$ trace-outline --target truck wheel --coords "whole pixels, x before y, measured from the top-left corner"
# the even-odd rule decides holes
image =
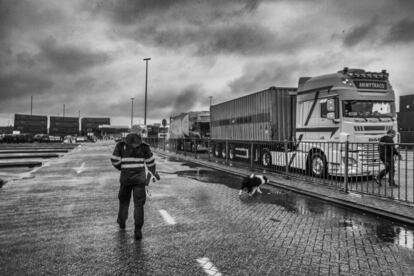
[[[272,158],[269,150],[268,149],[264,149],[262,152],[261,157],[262,165],[265,167],[270,167],[272,163]]]
[[[227,154],[226,151],[226,147],[224,147],[226,146],[222,147],[221,154],[222,158],[225,159]]]
[[[215,145],[214,148],[214,156],[216,157],[220,157],[220,149],[219,145]]]
[[[323,178],[327,177],[327,163],[325,155],[321,152],[317,151],[311,153],[308,159],[308,163],[307,170],[308,173],[315,177]]]
[[[234,160],[235,158],[235,151],[233,146],[230,146],[229,151],[229,158],[230,160]]]

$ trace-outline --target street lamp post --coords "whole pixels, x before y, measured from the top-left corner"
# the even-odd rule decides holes
[[[150,58],[146,58],[142,59],[146,62],[146,73],[145,90],[145,104],[144,113],[145,111],[144,116],[144,125],[146,125],[147,111],[147,90],[148,74],[148,61],[152,59]]]
[[[133,103],[134,99],[132,96],[131,101],[131,128],[132,130],[133,122]]]

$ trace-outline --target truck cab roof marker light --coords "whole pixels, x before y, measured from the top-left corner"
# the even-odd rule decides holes
[[[388,74],[386,70],[383,69],[381,72],[366,72],[365,70],[359,69],[349,69],[348,67],[344,67],[343,71],[338,71],[338,73],[341,73],[352,78],[359,79],[372,79],[387,80],[389,76],[389,72]]]

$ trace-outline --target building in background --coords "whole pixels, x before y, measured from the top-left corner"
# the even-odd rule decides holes
[[[400,111],[398,114],[398,129],[401,136],[401,143],[414,143],[414,124],[413,120],[414,116],[414,94],[409,95],[400,96]]]
[[[87,136],[95,136],[99,137],[101,134],[101,130],[98,126],[106,125],[110,125],[110,118],[105,118],[103,117],[99,118],[97,117],[93,118],[89,118],[85,117],[81,119],[81,134]]]
[[[0,126],[0,135],[3,134],[12,134],[13,130],[13,126]]]
[[[47,116],[32,115],[16,114],[15,113],[14,120],[14,130],[19,131],[21,132],[19,133],[32,134],[47,134]]]
[[[116,139],[114,140],[120,139],[125,136],[126,136],[126,134],[130,132],[130,128],[127,126],[123,126],[105,125],[102,125],[98,126],[100,133],[99,137],[103,139]]]
[[[79,131],[79,118],[77,117],[62,117],[50,116],[50,122],[49,133],[52,135],[59,136],[63,137],[69,135],[73,136],[78,135]]]

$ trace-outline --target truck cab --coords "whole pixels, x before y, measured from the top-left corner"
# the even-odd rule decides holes
[[[296,140],[306,142],[302,146],[307,153],[307,164],[315,174],[324,174],[328,173],[343,174],[345,168],[344,163],[348,161],[348,169],[350,173],[361,174],[369,174],[378,169],[379,159],[377,151],[377,141],[390,129],[398,130],[395,106],[395,96],[394,91],[388,79],[389,75],[385,70],[378,72],[370,72],[360,69],[350,69],[346,67],[336,73],[310,78],[300,78],[297,92],[296,133]],[[333,147],[331,142],[346,142],[349,147],[349,155],[345,161],[343,154],[344,150],[342,145],[335,149],[328,150],[325,142],[330,142],[329,145]],[[337,157],[327,157],[332,154]],[[307,142],[317,142],[313,144]]]

